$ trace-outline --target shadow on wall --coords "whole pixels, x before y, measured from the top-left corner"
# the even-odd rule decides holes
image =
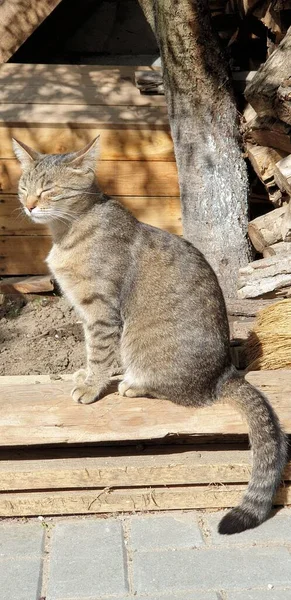
[[[108,64],[118,64],[115,59],[120,55],[126,55],[134,57],[136,55],[157,55],[157,45],[153,34],[145,18],[137,0],[74,0],[63,0],[46,20],[36,30],[12,58],[12,62],[41,63],[63,63],[82,64],[99,63],[101,54],[104,60],[108,57]],[[113,54],[114,62],[109,60]],[[34,0],[35,5],[39,0]]]

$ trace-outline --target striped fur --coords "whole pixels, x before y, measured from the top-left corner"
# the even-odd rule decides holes
[[[106,388],[112,374],[122,371],[125,375],[118,391],[125,396],[150,395],[190,406],[201,406],[227,399],[240,409],[248,421],[253,451],[253,470],[250,484],[241,505],[226,515],[220,525],[220,532],[229,534],[256,526],[267,518],[286,460],[286,441],[276,416],[266,399],[239,376],[231,364],[228,324],[224,300],[216,276],[200,252],[186,240],[138,222],[129,212],[101,192],[94,177],[96,158],[96,141],[76,154],[42,156],[15,140],[15,151],[24,169],[19,185],[19,197],[27,213],[36,221],[47,223],[51,230],[54,244],[47,260],[50,268],[64,292],[83,321],[87,353],[87,367],[76,374],[72,397],[79,403],[91,403],[98,399]]]

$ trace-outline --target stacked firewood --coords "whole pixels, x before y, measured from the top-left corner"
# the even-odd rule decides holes
[[[246,154],[255,172],[265,188],[269,201],[268,212],[249,222],[249,236],[254,247],[263,257],[240,269],[238,288],[238,297],[243,298],[286,296],[291,295],[291,123],[291,26],[276,49],[254,75],[245,90],[245,96],[248,103],[244,113],[244,138]]]

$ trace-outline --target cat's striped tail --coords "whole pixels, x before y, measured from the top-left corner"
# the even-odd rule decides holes
[[[287,439],[281,428],[277,415],[263,394],[238,375],[234,368],[230,375],[225,377],[219,391],[219,399],[228,401],[238,408],[247,421],[249,428],[249,435],[252,448],[253,460],[253,465],[251,477],[247,490],[240,505],[227,513],[221,521],[218,529],[221,534],[234,534],[259,525],[267,518],[272,506],[272,500],[281,480],[282,472],[287,462]]]

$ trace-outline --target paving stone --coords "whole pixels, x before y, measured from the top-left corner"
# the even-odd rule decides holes
[[[121,522],[116,520],[80,521],[61,523],[57,524],[52,535],[52,547],[50,563],[47,600],[74,599],[81,600],[89,597],[98,598],[106,595],[115,594],[120,596],[128,592],[128,588]]]
[[[147,550],[155,548],[192,548],[200,545],[204,543],[197,521],[196,515],[192,513],[180,513],[173,515],[150,516],[140,517],[134,517],[130,519],[131,527],[131,542],[134,550]]]
[[[2,558],[28,556],[39,556],[41,553],[43,548],[44,534],[44,529],[41,523],[4,523],[6,522],[0,524],[0,561]]]
[[[231,592],[227,594],[227,600],[291,600],[291,589],[281,589],[279,590],[272,589],[258,590],[246,590],[238,592]]]
[[[211,532],[211,537],[214,544],[224,545],[243,544],[258,544],[268,542],[281,542],[291,543],[291,510],[285,510],[272,514],[275,515],[255,529],[251,529],[241,533],[228,536],[229,535],[220,535],[217,530],[218,523],[226,512],[215,513],[211,514],[205,514],[205,521],[208,525]]]
[[[235,589],[239,587],[248,588],[271,584],[279,586],[290,586],[291,562],[291,556],[286,547],[277,547],[275,553],[273,548],[256,547],[242,548],[219,548],[150,552],[140,552],[133,554],[134,584],[136,592],[140,594],[151,594],[168,590],[172,593],[189,589],[215,589],[220,590]]]
[[[193,593],[191,592],[184,593],[177,595],[173,596],[168,594],[167,595],[141,596],[134,596],[134,600],[218,600],[218,595],[214,592],[200,592],[194,591]],[[132,600],[128,597],[123,599],[115,599],[118,600]]]
[[[40,557],[28,559],[20,558],[12,560],[0,560],[0,594],[1,600],[39,600],[41,589],[41,572],[42,562]]]

